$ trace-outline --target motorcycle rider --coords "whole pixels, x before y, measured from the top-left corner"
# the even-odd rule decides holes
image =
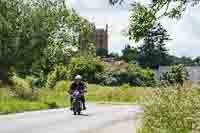
[[[88,91],[86,91],[86,86],[84,82],[82,81],[82,77],[79,75],[77,75],[74,79],[74,81],[71,85],[69,89],[68,93],[71,94],[76,90],[78,90],[81,94],[82,92],[81,99],[81,100],[83,104],[83,110],[86,110],[85,99],[84,93]],[[71,108],[70,108],[72,111],[72,104],[74,99],[71,95],[70,100]]]

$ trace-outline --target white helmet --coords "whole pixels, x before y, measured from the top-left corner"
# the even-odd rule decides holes
[[[75,78],[75,80],[82,80],[82,77],[79,75],[78,74]]]

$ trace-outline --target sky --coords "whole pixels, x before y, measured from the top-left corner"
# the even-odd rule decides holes
[[[130,42],[127,37],[122,32],[127,29],[128,23],[130,4],[134,0],[126,0],[129,1],[121,6],[113,8],[109,5],[108,0],[68,0],[72,8],[73,8],[82,16],[92,22],[94,22],[97,28],[104,28],[108,23],[109,27],[109,52],[116,52],[120,53],[123,48],[129,43],[133,46],[138,46],[134,42]],[[194,7],[188,9],[185,13],[182,19],[178,21],[166,19],[162,20],[162,22],[166,29],[167,29],[173,40],[167,43],[166,45],[169,50],[171,54],[178,56],[188,56],[193,57],[200,56],[200,14],[199,16],[200,11],[200,7]],[[139,1],[145,1],[143,0],[136,0]]]

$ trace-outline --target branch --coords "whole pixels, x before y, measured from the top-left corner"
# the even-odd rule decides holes
[[[167,15],[168,13],[167,12],[169,8],[170,2],[168,2],[164,13],[159,16],[158,19],[159,19]]]

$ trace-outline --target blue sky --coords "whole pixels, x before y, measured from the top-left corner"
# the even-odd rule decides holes
[[[128,25],[128,19],[130,3],[134,0],[128,0],[129,3],[125,3],[124,5],[117,8],[113,8],[108,4],[108,0],[68,0],[73,8],[82,16],[95,23],[97,28],[100,27],[105,27],[106,24],[110,25],[109,26],[109,51],[114,52],[119,52],[124,48],[125,44],[130,43],[134,46],[135,46],[139,45],[128,41],[127,37],[124,36],[122,32],[123,30],[127,29]],[[188,10],[180,21],[171,20],[167,19],[162,20],[163,25],[166,27],[170,34],[173,40],[167,43],[167,47],[170,51],[170,53],[179,56],[192,56],[190,57],[200,56],[200,18],[199,14],[200,12],[200,8],[198,7],[194,7],[196,8],[191,8]],[[139,1],[145,1],[143,0],[136,0]]]

